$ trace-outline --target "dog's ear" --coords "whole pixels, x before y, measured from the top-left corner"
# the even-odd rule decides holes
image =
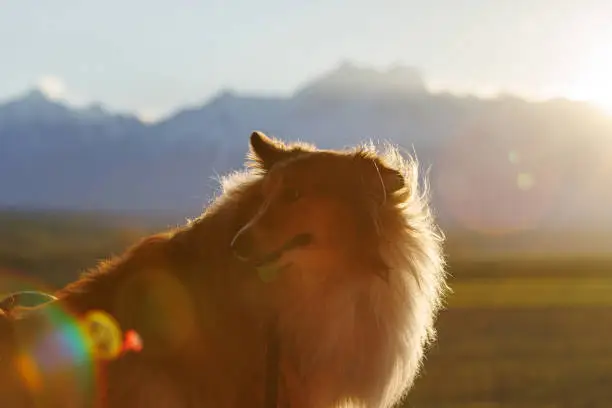
[[[377,198],[380,203],[385,202],[388,197],[406,186],[405,178],[400,172],[387,166],[375,157],[367,154],[359,154],[358,156],[363,177],[361,178],[365,184],[368,191]]]
[[[289,151],[283,143],[279,141],[275,141],[271,139],[263,133],[255,130],[250,137],[250,148],[249,157],[252,162],[254,162],[255,166],[268,171],[274,164],[285,157]]]
[[[381,197],[384,193],[383,202],[390,195],[405,187],[405,180],[402,174],[396,170],[392,169],[377,161],[372,161],[376,172],[376,176],[377,180],[371,180],[375,183],[378,182],[380,187]]]
[[[394,169],[389,168],[383,165],[377,164],[378,171],[380,172],[380,177],[384,186],[386,194],[392,194],[405,187],[405,181],[404,177],[401,173]]]

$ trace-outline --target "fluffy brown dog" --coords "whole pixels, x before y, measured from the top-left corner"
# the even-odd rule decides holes
[[[433,323],[444,289],[444,265],[440,247],[441,237],[437,234],[424,193],[419,188],[416,161],[403,161],[396,149],[391,148],[383,155],[377,155],[371,147],[345,151],[322,151],[306,145],[287,146],[256,133],[251,140],[255,167],[264,175],[260,187],[263,200],[256,214],[239,232],[231,244],[239,257],[258,268],[272,270],[280,275],[273,284],[281,343],[282,398],[292,407],[330,407],[340,404],[370,407],[390,407],[398,401],[411,385],[419,368],[425,346],[434,334]]]
[[[29,407],[44,394],[46,406],[85,407],[92,398],[102,407],[170,408],[197,407],[262,407],[266,381],[265,358],[269,340],[265,333],[269,323],[275,321],[280,348],[279,407],[324,408],[347,405],[381,408],[394,405],[410,387],[418,371],[426,344],[434,338],[433,324],[445,287],[440,242],[424,193],[419,188],[416,162],[402,160],[394,148],[382,156],[367,148],[343,151],[324,151],[305,144],[285,145],[256,132],[251,137],[251,171],[233,174],[223,180],[223,194],[194,222],[170,232],[145,239],[122,256],[105,263],[57,293],[58,300],[33,311],[0,317],[0,333],[10,334],[11,341],[2,341],[0,353],[9,364],[0,371],[0,406]],[[34,382],[23,362],[39,339],[58,330],[50,310],[58,305],[80,319],[92,310],[103,311],[114,317],[123,331],[133,329],[141,335],[144,347],[141,352],[96,365],[96,380],[86,393],[76,387],[76,370],[40,370]]]

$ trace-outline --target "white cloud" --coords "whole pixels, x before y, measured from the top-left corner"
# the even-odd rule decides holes
[[[65,83],[62,79],[56,76],[52,75],[43,75],[38,81],[38,89],[51,99],[59,99],[65,97],[67,90]]]

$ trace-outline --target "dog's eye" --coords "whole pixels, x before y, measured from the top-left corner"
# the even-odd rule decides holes
[[[301,196],[300,192],[297,189],[293,188],[284,188],[282,196],[283,196],[283,200],[287,202],[293,202],[299,199]]]

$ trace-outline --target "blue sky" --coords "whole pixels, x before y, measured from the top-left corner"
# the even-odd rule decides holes
[[[602,84],[612,71],[612,0],[430,0],[426,1],[394,0],[314,0],[308,1],[248,0],[123,0],[0,0],[0,101],[40,85],[49,93],[77,104],[99,101],[114,109],[135,111],[149,117],[164,114],[186,104],[200,103],[226,86],[243,92],[288,93],[310,78],[334,67],[344,59],[384,69],[395,62],[419,67],[432,87],[480,93],[498,89],[531,95],[569,94],[606,102],[606,94],[612,99],[612,81]]]

